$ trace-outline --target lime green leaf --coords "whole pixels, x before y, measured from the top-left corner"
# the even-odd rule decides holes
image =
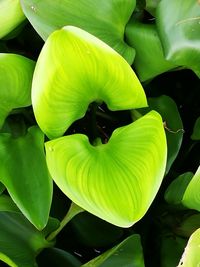
[[[0,56],[0,88],[1,86],[0,95],[0,99],[1,103],[0,108],[0,129],[3,124],[5,119],[11,111],[15,108],[25,107],[31,105],[31,87],[32,77],[35,65],[35,63],[31,60],[22,56],[13,54],[9,54],[1,53]]]
[[[22,11],[20,4],[20,0],[1,0],[0,3],[0,26],[1,24],[0,31],[0,38],[1,38],[5,36],[13,30],[26,19]]]
[[[200,56],[200,38],[199,40],[200,32],[200,5],[198,0],[162,0],[158,6],[157,11],[157,23],[158,29],[163,47],[165,53],[166,59],[172,61],[176,65],[183,66],[187,68],[191,69],[200,77],[200,70],[199,66]]]
[[[121,266],[136,267],[145,267],[144,263],[143,254],[141,243],[139,235],[132,235],[113,248],[107,251],[101,255],[87,263],[81,266],[86,267],[100,267],[98,266],[105,267]]]
[[[85,135],[77,134],[63,137],[46,143],[47,164],[52,177],[60,189],[74,202],[81,207],[93,214],[115,225],[123,227],[129,227],[143,217],[153,200],[161,184],[165,169],[167,152],[166,149],[166,141],[161,117],[157,112],[153,111],[127,126],[116,129],[113,133],[108,143],[99,145],[95,147],[91,145]]]
[[[55,32],[49,37],[44,46],[38,60],[33,78],[32,95],[33,107],[37,122],[45,134],[50,138],[54,138],[62,136],[68,127],[75,121],[83,117],[90,103],[96,101],[104,101],[110,110],[122,110],[143,107],[147,105],[144,91],[138,79],[126,61],[110,47],[92,35],[76,27],[69,26]]]
[[[6,263],[12,267],[36,267],[37,265],[35,259],[38,252],[45,247],[49,247],[53,245],[45,240],[45,236],[43,232],[38,231],[33,225],[28,222],[22,214],[14,212],[15,213],[9,212],[0,212],[0,260]],[[54,228],[58,226],[58,221],[54,219],[50,219],[49,223],[54,227]]]
[[[195,267],[199,266],[200,262],[200,229],[198,229],[192,234],[189,240],[184,252],[180,261],[178,267]]]
[[[127,26],[126,33],[127,43],[132,46],[136,50],[136,54],[134,62],[134,66],[139,77],[141,81],[145,81],[151,79],[160,74],[176,67],[174,64],[166,60],[164,56],[162,47],[155,25],[145,24],[139,23],[134,21],[130,21]]]
[[[0,159],[1,163],[0,174],[0,181],[4,184],[12,198],[24,215],[39,229],[44,228],[48,220],[49,212],[51,204],[52,194],[52,181],[49,176],[46,164],[44,152],[44,136],[38,127],[31,127],[25,136],[14,138],[9,134],[0,134]]]
[[[135,7],[136,1],[134,0],[100,0],[81,0],[77,1],[65,0],[60,1],[59,4],[55,1],[49,0],[37,1],[39,0],[22,0],[22,7],[25,14],[35,29],[44,40],[54,31],[68,25],[79,27],[99,38],[115,49],[118,52],[131,64],[133,61],[135,53],[134,49],[127,45],[124,40],[124,35],[125,27]]]
[[[191,180],[193,176],[193,173],[189,172],[187,172],[179,176],[170,184],[165,193],[165,200],[170,204],[178,205],[182,203],[183,196],[187,187]]]
[[[200,211],[200,193],[199,195],[200,187],[200,167],[199,167],[192,179],[187,187],[187,188],[183,196],[183,198],[182,203],[187,207],[191,209],[194,209]]]
[[[191,138],[193,140],[200,140],[200,117],[198,117],[195,123],[193,131]]]

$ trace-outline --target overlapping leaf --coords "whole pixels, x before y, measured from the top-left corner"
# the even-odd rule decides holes
[[[1,24],[0,31],[0,38],[4,37],[5,36],[17,27],[22,22],[26,19],[25,16],[22,11],[20,4],[20,0],[1,0],[0,3],[0,26]]]
[[[32,79],[35,63],[31,60],[22,56],[13,54],[9,54],[1,53],[0,56],[0,88],[1,86],[0,95],[0,129],[3,124],[5,119],[11,111],[15,108],[25,107],[31,105],[31,85]]]
[[[25,136],[14,138],[9,134],[5,133],[0,135],[0,159],[1,163],[0,174],[0,181],[4,184],[12,198],[24,215],[39,229],[43,229],[45,226],[48,220],[52,196],[52,181],[49,176],[46,164],[44,152],[44,136],[38,127],[32,127]]]
[[[200,4],[198,0],[162,0],[158,6],[157,11],[157,25],[161,40],[164,50],[166,59],[169,60],[175,64],[181,66],[191,69],[200,77],[199,60],[200,62],[200,41],[199,37],[200,33]]]
[[[110,110],[123,110],[147,106],[145,94],[141,85],[136,76],[126,61],[110,47],[92,35],[76,27],[68,26],[53,33],[46,42],[39,57],[34,74],[32,90],[32,99],[34,111],[38,124],[46,135],[50,138],[54,138],[62,136],[67,129],[74,121],[83,117],[90,103],[96,101],[104,101]]]
[[[108,143],[99,145],[95,147],[91,145],[85,135],[77,134],[63,137],[47,142],[46,147],[47,163],[51,176],[59,187],[70,199],[81,207],[99,217],[113,224],[123,227],[129,227],[140,219],[146,212],[154,198],[161,184],[165,169],[167,151],[164,130],[160,116],[157,112],[152,111],[140,119],[129,125],[116,129],[113,133]]]
[[[100,0],[81,0],[77,1],[65,0],[60,1],[59,4],[55,1],[49,0],[37,1],[39,0],[21,0],[23,10],[29,20],[36,30],[44,40],[54,31],[68,25],[79,27],[99,38],[108,44],[123,56],[130,63],[132,63],[135,55],[134,49],[127,45],[124,39],[124,35],[125,27],[135,7],[136,0]]]

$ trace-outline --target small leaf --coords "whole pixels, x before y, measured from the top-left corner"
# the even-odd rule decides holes
[[[183,254],[178,266],[176,267],[195,267],[199,266],[200,260],[200,229],[198,229],[192,234],[190,238]]]
[[[176,65],[183,66],[187,68],[192,69],[200,77],[199,60],[200,62],[200,41],[199,37],[200,33],[200,4],[198,0],[162,0],[158,6],[156,19],[158,30],[164,50],[166,59],[171,61]],[[178,10],[178,13],[173,11]]]
[[[187,187],[183,197],[182,203],[187,207],[191,209],[194,209],[200,211],[200,193],[199,195],[200,187],[200,167],[199,167],[196,172],[192,179]]]
[[[170,184],[165,193],[165,200],[170,204],[172,204],[177,205],[182,204],[183,194],[184,196],[185,191],[193,176],[193,173],[189,172],[187,172],[179,176]]]
[[[22,214],[14,212],[0,212],[0,260],[6,263],[12,267],[36,267],[37,265],[35,259],[37,254],[41,249],[52,246],[52,244],[46,241],[44,233],[39,231],[33,227],[33,225],[28,222]],[[58,226],[58,221],[54,219],[50,219],[50,224],[55,226],[54,228]]]
[[[0,53],[0,88],[1,86],[0,95],[0,99],[1,103],[0,108],[0,129],[3,125],[4,121],[11,111],[15,108],[25,107],[31,105],[31,85],[33,73],[35,65],[33,61],[29,59],[19,55],[11,54]]]
[[[32,97],[33,107],[36,119],[43,132],[50,138],[56,138],[62,136],[64,133],[73,122],[83,117],[90,103],[96,101],[104,101],[110,110],[123,110],[147,106],[145,94],[139,81],[129,65],[124,59],[111,48],[97,38],[86,32],[76,27],[68,26],[53,33],[46,42],[39,57],[34,74],[32,90]]]
[[[95,147],[90,144],[87,137],[81,134],[77,134],[66,136],[50,141],[45,144],[46,148],[47,162],[50,173],[52,177],[58,186],[71,200],[84,209],[101,218],[115,225],[127,228],[142,218],[151,204],[161,184],[165,169],[167,152],[166,149],[166,141],[161,118],[157,112],[152,111],[140,119],[126,126],[116,129],[113,133],[108,143],[99,145]]]
[[[0,38],[4,37],[5,36],[13,30],[19,25],[26,19],[22,11],[20,4],[20,0],[1,0],[0,3],[0,26],[1,24],[0,31]]]
[[[0,181],[4,184],[12,198],[24,215],[39,229],[43,229],[45,226],[48,220],[52,196],[52,181],[49,176],[46,164],[44,152],[44,136],[38,127],[31,127],[26,135],[14,139],[10,134],[0,134],[0,159],[1,163],[0,174]]]
[[[120,243],[113,248],[107,251],[101,255],[87,263],[81,266],[86,267],[99,267],[97,266],[106,267],[120,266],[137,267],[145,267],[144,263],[143,254],[140,238],[140,236],[135,234],[135,235],[130,236]]]
[[[162,45],[158,36],[157,30],[155,25],[151,24],[144,24],[133,21],[130,21],[126,28],[126,33],[127,43],[132,46],[136,50],[136,54],[134,62],[134,66],[139,77],[141,81],[145,81],[153,78],[162,73],[175,68],[176,66],[172,63],[166,60],[163,53]]]
[[[193,131],[191,138],[193,140],[200,140],[200,117],[198,117],[195,123]]]
[[[136,2],[135,0],[100,0],[81,0],[77,1],[65,0],[60,1],[59,4],[55,1],[49,0],[44,0],[40,1],[36,0],[21,0],[23,11],[33,26],[41,37],[42,37],[45,41],[52,32],[65,26],[72,25],[81,28],[99,38],[115,49],[118,52],[131,64],[133,61],[135,54],[134,49],[127,45],[124,39],[124,35],[125,27],[131,15],[135,8]]]

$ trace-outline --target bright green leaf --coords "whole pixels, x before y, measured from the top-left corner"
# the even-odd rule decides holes
[[[110,110],[122,110],[143,107],[147,105],[144,91],[138,79],[126,61],[110,47],[92,35],[76,27],[69,26],[55,32],[49,37],[44,46],[37,62],[33,80],[32,95],[33,107],[37,122],[45,134],[50,138],[61,137],[64,133],[73,122],[83,117],[90,103],[96,101],[104,101]]]
[[[59,4],[55,1],[49,0],[44,0],[40,1],[36,0],[21,0],[23,10],[29,20],[41,37],[45,40],[54,31],[68,25],[79,27],[99,38],[115,49],[118,52],[130,63],[132,63],[135,55],[134,49],[127,45],[124,40],[124,35],[125,27],[135,7],[136,1],[134,0],[92,0],[81,0],[77,1],[65,0],[60,1]]]
[[[52,246],[52,243],[47,242],[45,239],[45,234],[39,231],[30,224],[25,218],[22,214],[14,212],[15,213],[9,212],[0,212],[0,260],[6,263],[12,267],[36,267],[37,265],[35,259],[36,255],[41,249]],[[49,231],[58,226],[58,220],[50,219],[49,223],[51,226],[50,228],[48,225]]]
[[[0,31],[0,38],[1,38],[5,36],[13,30],[26,19],[22,11],[20,4],[20,0],[1,0],[0,3],[0,26],[1,24]]]
[[[200,117],[198,117],[195,123],[193,131],[191,138],[193,140],[200,140]]]
[[[161,117],[157,112],[153,111],[127,126],[116,129],[113,133],[108,143],[99,145],[95,147],[91,145],[85,135],[77,134],[66,136],[50,141],[46,143],[47,164],[52,177],[60,189],[74,202],[81,207],[95,215],[115,225],[127,228],[142,218],[151,204],[160,186],[165,170],[167,152],[165,135]]]
[[[157,25],[161,40],[164,50],[166,59],[171,61],[176,65],[183,66],[187,68],[192,69],[200,77],[200,70],[199,66],[200,56],[200,38],[199,40],[200,32],[200,4],[198,0],[162,0],[158,6],[157,11]]]
[[[182,203],[187,207],[191,209],[194,209],[200,211],[200,193],[199,195],[200,189],[200,167],[199,167],[189,184],[186,189],[185,194],[184,192]]]
[[[119,244],[117,245],[113,248],[107,251],[101,255],[87,263],[81,266],[88,267],[111,267],[115,266],[140,267],[144,267],[145,265],[144,266],[143,252],[139,235],[132,235],[127,238]]]
[[[144,24],[133,21],[130,21],[126,28],[126,33],[127,43],[132,46],[136,50],[136,54],[134,62],[134,66],[139,77],[141,81],[145,81],[151,79],[160,74],[176,67],[174,64],[166,60],[164,57],[162,46],[159,38],[157,33],[156,26],[152,24]]]
[[[0,129],[3,124],[5,119],[11,111],[15,108],[25,107],[31,105],[31,85],[32,79],[35,63],[31,60],[22,56],[13,54],[9,54],[1,53],[0,56],[0,88],[1,86],[0,95],[0,103],[1,101],[0,110]]]
[[[198,229],[192,234],[190,238],[183,254],[178,266],[176,267],[198,267],[200,264],[200,229]]]
[[[179,176],[170,184],[165,193],[165,197],[164,195],[166,201],[171,204],[178,205],[182,203],[183,196],[187,187],[191,180],[193,176],[193,173],[189,172],[187,172]]]
[[[24,215],[39,229],[43,229],[45,226],[48,220],[52,196],[52,181],[49,176],[46,164],[44,152],[44,136],[38,127],[31,127],[26,135],[14,139],[10,134],[0,134],[0,159],[1,163],[0,174],[0,181],[4,184],[12,198]]]

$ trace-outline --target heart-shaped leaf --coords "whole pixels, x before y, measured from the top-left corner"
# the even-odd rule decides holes
[[[20,4],[20,0],[1,0],[0,3],[0,26],[1,24],[0,31],[0,38],[4,37],[5,36],[13,30],[26,19],[26,18],[23,13]]]
[[[45,226],[48,220],[52,196],[52,181],[48,173],[44,152],[44,134],[35,126],[30,128],[27,134],[18,138],[14,138],[9,134],[0,134],[0,159],[1,163],[0,174],[0,181],[4,184],[12,198],[24,215],[39,229],[43,229]]]
[[[49,222],[43,233],[34,228],[21,213],[13,212],[0,212],[0,260],[6,263],[12,267],[36,267],[38,266],[35,260],[35,258],[40,250],[44,248],[54,245],[45,239],[46,233],[50,234],[49,233],[54,230],[58,227],[59,223],[56,219],[50,218]]]
[[[123,241],[122,242],[111,249],[105,252],[101,255],[94,259],[83,265],[81,266],[85,267],[89,267],[93,266],[98,267],[110,267],[117,266],[138,267],[144,267],[145,265],[144,266],[143,252],[141,243],[140,236],[135,234],[135,235],[130,236]]]
[[[134,66],[139,77],[141,81],[145,81],[151,79],[160,74],[164,72],[172,69],[176,67],[174,64],[166,60],[163,53],[162,45],[158,36],[157,30],[155,25],[151,24],[147,24],[139,23],[134,21],[130,21],[126,28],[126,36],[128,44],[132,46],[136,50],[136,54],[134,62]]]
[[[199,266],[200,260],[200,255],[199,251],[200,243],[200,229],[198,229],[192,234],[190,238],[183,254],[178,266],[176,267],[195,267]]]
[[[96,101],[104,101],[110,110],[122,110],[143,107],[147,105],[144,91],[139,81],[129,65],[119,54],[100,40],[88,33],[76,27],[68,26],[53,33],[46,42],[39,57],[34,74],[32,90],[32,99],[34,111],[38,124],[46,135],[50,138],[54,138],[62,136],[66,130],[74,121],[83,117],[90,103]]]
[[[50,173],[52,177],[58,186],[70,199],[81,207],[99,217],[113,224],[123,227],[128,227],[142,218],[152,202],[161,184],[165,169],[167,152],[165,135],[161,117],[157,112],[153,111],[127,126],[116,129],[113,133],[108,143],[99,145],[95,147],[91,145],[85,135],[77,134],[63,137],[50,141],[45,144],[46,148],[47,162]]]
[[[199,195],[200,187],[200,166],[191,180],[184,193],[182,202],[185,206],[190,208],[193,209],[200,211],[200,193]]]
[[[79,27],[101,39],[112,47],[123,56],[131,64],[133,61],[135,54],[134,49],[126,44],[124,40],[124,35],[125,27],[135,7],[136,1],[134,0],[100,0],[81,0],[77,1],[65,0],[60,1],[59,4],[55,1],[49,0],[44,0],[40,1],[36,0],[21,0],[23,11],[35,29],[44,40],[54,31],[68,25]]]
[[[32,79],[35,63],[31,60],[22,56],[13,54],[9,54],[1,53],[0,56],[0,88],[1,86],[0,95],[0,103],[1,101],[0,110],[0,129],[3,124],[5,119],[11,111],[15,108],[25,107],[31,105],[31,85]]]
[[[172,61],[175,65],[184,66],[193,70],[200,77],[200,70],[199,66],[200,56],[200,38],[199,40],[200,32],[200,4],[198,0],[162,0],[158,6],[157,11],[157,25],[161,40],[164,50],[166,59]]]

